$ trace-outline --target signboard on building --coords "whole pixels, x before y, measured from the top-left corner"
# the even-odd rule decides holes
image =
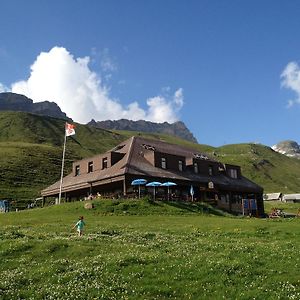
[[[208,182],[208,188],[210,189],[214,189],[214,183],[212,182]]]

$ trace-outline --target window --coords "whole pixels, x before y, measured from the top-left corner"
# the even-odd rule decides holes
[[[199,170],[198,169],[198,165],[195,161],[194,166],[194,173],[198,174]]]
[[[237,170],[235,169],[229,169],[229,176],[232,178],[236,179],[237,177]]]
[[[106,169],[108,164],[107,165],[108,161],[106,156],[105,158],[102,159],[102,169]]]
[[[88,173],[94,172],[93,171],[93,162],[88,162]]]
[[[179,171],[183,171],[183,161],[179,160],[178,163],[178,167]]]
[[[231,203],[236,204],[234,203],[241,204],[242,202],[242,197],[240,195],[234,194],[233,194],[231,199]]]
[[[213,174],[213,167],[211,166],[210,165],[208,169],[208,173],[211,177]]]
[[[75,176],[79,176],[80,174],[80,167],[81,166],[77,165],[75,167]]]
[[[166,158],[161,158],[161,167],[162,169],[166,169]]]

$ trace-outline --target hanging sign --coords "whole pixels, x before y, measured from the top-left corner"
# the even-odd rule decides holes
[[[208,188],[210,189],[214,189],[214,183],[212,182],[208,182]]]

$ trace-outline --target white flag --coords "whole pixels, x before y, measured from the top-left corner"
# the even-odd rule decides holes
[[[67,137],[73,135],[75,135],[75,125],[67,123],[65,125],[65,129],[66,135]]]

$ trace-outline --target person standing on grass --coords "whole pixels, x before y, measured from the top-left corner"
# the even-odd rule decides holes
[[[83,234],[83,229],[85,225],[85,222],[83,220],[83,216],[81,216],[78,221],[73,227],[73,228],[77,228],[78,236],[82,236]]]

